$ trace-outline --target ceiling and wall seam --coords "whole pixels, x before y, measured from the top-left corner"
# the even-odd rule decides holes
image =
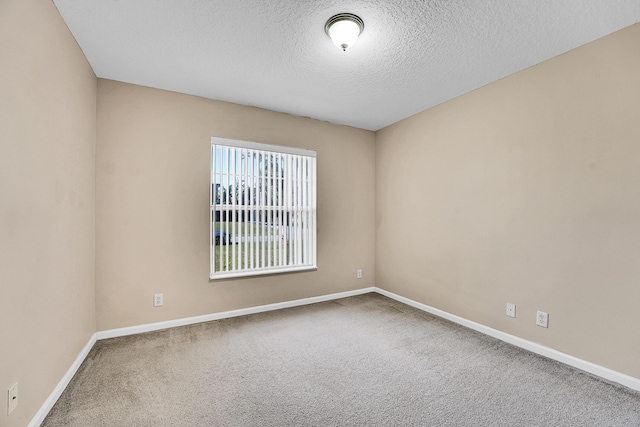
[[[519,2],[424,0],[348,2],[301,0],[248,1],[218,0],[191,0],[187,3],[144,0],[134,2],[53,0],[98,77],[266,109],[374,131],[590,42],[640,21],[640,3],[636,0],[617,0],[613,2],[582,0]],[[364,20],[365,29],[355,46],[344,52],[336,48],[325,33],[324,26],[328,18],[342,12],[355,13]]]

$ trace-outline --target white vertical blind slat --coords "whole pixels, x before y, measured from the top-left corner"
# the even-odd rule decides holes
[[[298,166],[296,169],[296,188],[298,192],[297,198],[298,196],[297,217],[297,224],[298,229],[296,241],[296,264],[300,264],[302,261],[302,184],[302,159],[298,156]]]
[[[260,250],[261,258],[261,262],[260,266],[265,269],[265,220],[266,212],[265,207],[266,197],[265,193],[266,183],[266,169],[265,164],[266,156],[264,150],[261,154],[262,167],[261,168],[261,186],[260,190],[261,202],[261,216],[260,220],[261,226],[261,237],[260,241],[261,251]]]
[[[246,241],[247,229],[247,193],[248,171],[247,165],[248,161],[248,150],[242,150],[242,169],[243,181],[242,188],[242,203],[243,207],[242,212],[242,232],[240,236],[240,243],[243,249],[242,253],[244,254],[243,262],[244,268],[247,268],[248,254],[246,249],[247,247]]]
[[[221,242],[222,238],[223,222],[223,169],[224,168],[220,167],[218,174],[218,183],[220,186],[218,191],[220,191],[219,197],[218,220],[217,231],[220,231],[220,235],[218,239],[218,245],[217,249],[219,253],[218,258],[219,260],[218,271],[222,272],[223,260]],[[221,167],[224,164],[224,158],[223,151],[221,148],[219,151],[220,157],[219,161]]]
[[[255,218],[254,209],[255,191],[255,153],[251,151],[250,181],[251,195],[250,201],[251,205],[249,213],[250,219],[250,232],[249,255],[249,268],[252,269],[254,268],[254,240]]]
[[[316,158],[309,158],[312,166],[312,173],[310,177],[311,197],[310,203],[310,207],[312,220],[311,237],[313,241],[311,244],[312,253],[312,257],[309,263],[313,266],[317,266],[317,252],[315,247],[317,239],[317,211],[316,207],[317,199],[317,192],[316,183],[317,171]]]
[[[287,261],[286,264],[289,265],[291,264],[291,246],[292,248],[291,234],[291,175],[292,155],[287,155],[285,173],[286,177],[285,184],[285,206],[287,213],[287,227],[286,234],[287,247],[285,248]]]
[[[236,270],[236,248],[238,246],[233,244],[232,236],[236,236],[236,212],[237,204],[236,206],[237,198],[237,172],[236,168],[237,156],[237,150],[233,149],[230,154],[231,160],[230,176],[231,202],[231,235],[227,237],[229,240],[226,251],[231,252],[231,271]]]
[[[302,251],[301,263],[306,264],[308,257],[308,238],[307,234],[308,224],[308,209],[306,208],[308,200],[307,183],[307,159],[302,157],[302,172],[301,176],[302,196],[302,246]]]
[[[230,159],[230,149],[226,148],[225,151],[225,155],[226,171],[224,180],[225,182],[226,194],[224,203],[226,208],[226,213],[224,221],[225,227],[225,234],[221,234],[221,245],[225,244],[224,245],[225,249],[225,262],[222,270],[227,270],[229,263],[228,236],[229,232],[229,216],[230,212],[229,207],[229,181]]]
[[[267,234],[266,239],[267,239],[266,243],[267,251],[266,257],[267,267],[272,267],[271,250],[271,237],[272,229],[271,231],[272,213],[273,188],[272,173],[272,154],[268,152],[267,156],[266,167],[265,166],[267,180],[266,191],[267,197],[266,201],[267,213],[266,227]]]
[[[284,185],[283,169],[284,165],[285,154],[281,154],[279,162],[280,167],[279,178],[279,186],[278,184],[279,194],[278,200],[279,208],[278,238],[279,248],[279,261],[278,266],[281,267],[283,266],[284,244],[284,216],[283,195],[282,193]]]
[[[209,223],[209,243],[213,249],[209,251],[210,260],[209,261],[209,275],[213,274],[215,270],[216,254],[217,249],[215,236],[216,232],[216,211],[217,207],[216,202],[216,196],[213,192],[216,187],[216,182],[217,180],[215,176],[216,164],[216,145],[211,145],[211,165],[209,189],[209,204],[211,205]]]

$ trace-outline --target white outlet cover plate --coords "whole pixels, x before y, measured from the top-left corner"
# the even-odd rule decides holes
[[[163,294],[154,294],[154,306],[158,307],[163,305]]]
[[[11,413],[18,405],[18,383],[15,383],[8,391],[8,398],[7,415],[11,414]]]
[[[537,311],[536,320],[536,324],[539,326],[546,328],[548,327],[548,313],[540,311]]]
[[[506,306],[506,314],[507,316],[515,318],[516,316],[516,308],[515,304],[507,303]]]

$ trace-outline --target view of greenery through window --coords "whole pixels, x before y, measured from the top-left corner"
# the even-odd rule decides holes
[[[218,247],[214,261],[215,271],[226,271],[232,269],[234,260],[238,268],[242,269],[254,266],[269,265],[279,265],[281,258],[285,265],[288,264],[289,243],[285,236],[285,228],[275,227],[266,223],[256,224],[248,224],[244,222],[233,222],[227,223],[215,222],[213,229],[215,229],[215,243]],[[263,254],[269,259],[262,259]],[[231,249],[230,245],[237,245]]]

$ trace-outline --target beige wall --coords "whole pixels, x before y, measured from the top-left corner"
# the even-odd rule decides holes
[[[376,157],[377,286],[478,322],[639,378],[640,326],[640,113],[640,24],[631,27],[378,131]],[[550,313],[548,330],[535,326],[536,309]],[[506,302],[517,303],[517,319],[504,316]]]
[[[50,0],[0,0],[0,426],[24,426],[31,420],[95,331],[94,276],[94,163],[96,120],[96,79],[81,51]],[[7,418],[7,388],[19,381],[19,404],[17,409]]]
[[[299,117],[138,86],[100,79],[98,85],[98,129],[96,161],[96,290],[98,331],[199,315],[374,286],[375,133]],[[209,281],[209,184],[210,140],[215,136],[312,149],[318,152],[318,271],[238,280]],[[164,293],[164,307],[154,309],[151,298],[154,293]],[[364,279],[356,280],[357,268],[364,269]]]

